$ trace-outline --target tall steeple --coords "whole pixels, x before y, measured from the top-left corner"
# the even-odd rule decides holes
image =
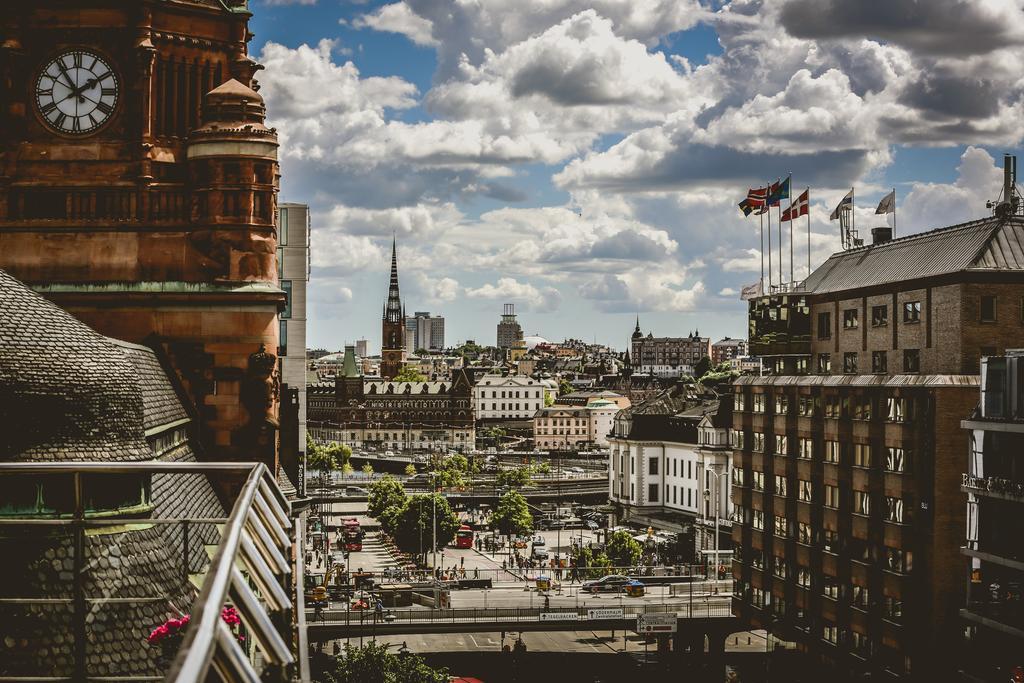
[[[642,334],[639,322],[639,317],[637,314],[635,329],[631,338],[636,339],[642,337]]]
[[[406,328],[404,310],[401,300],[398,279],[397,256],[397,241],[393,237],[391,267],[388,297],[384,307],[382,323],[382,347],[380,373],[382,377],[389,379],[393,378],[401,371],[406,359]]]
[[[397,259],[397,251],[396,238],[393,237],[393,242],[390,277],[388,296],[383,319],[387,322],[402,322],[403,312],[399,289]]]

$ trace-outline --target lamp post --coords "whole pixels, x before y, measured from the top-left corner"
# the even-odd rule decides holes
[[[723,465],[720,463],[709,463],[707,471],[714,479],[714,490],[713,497],[710,489],[705,489],[704,496],[706,501],[712,499],[712,511],[714,515],[714,540],[713,544],[714,554],[715,576],[717,580],[717,568],[719,560],[719,529],[720,509],[719,498],[721,486],[720,481]],[[707,575],[710,576],[710,570]]]

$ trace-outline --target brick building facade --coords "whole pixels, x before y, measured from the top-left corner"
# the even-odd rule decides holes
[[[979,355],[1018,345],[1024,325],[1024,250],[1024,218],[1013,216],[976,221],[835,254],[809,276],[802,289],[750,301],[750,353],[764,357],[769,376],[739,378],[735,384],[733,501],[735,505],[734,612],[753,625],[770,628],[780,637],[791,640],[839,677],[866,674],[936,680],[954,670],[953,655],[960,637],[957,610],[963,598],[960,547],[966,501],[958,479],[965,468],[963,420],[977,401]]]

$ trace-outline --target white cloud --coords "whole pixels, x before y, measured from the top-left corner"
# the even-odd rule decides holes
[[[989,153],[980,148],[968,147],[962,154],[956,180],[951,184],[929,183],[915,183],[897,208],[898,229],[908,229],[913,232],[932,229],[978,218],[990,213],[985,205],[987,200],[995,200],[1001,191],[1002,170],[996,167],[994,160]]]
[[[498,279],[496,283],[487,283],[477,288],[468,288],[464,291],[467,297],[472,298],[490,300],[499,300],[525,304],[530,310],[541,311],[552,311],[557,309],[561,301],[561,295],[558,290],[552,287],[545,287],[539,288],[531,284],[517,281],[514,277],[503,277]]]
[[[376,12],[360,16],[352,23],[355,28],[370,28],[378,31],[398,33],[406,36],[417,45],[434,47],[439,44],[432,36],[433,27],[432,22],[414,13],[405,2],[398,2],[380,7]]]

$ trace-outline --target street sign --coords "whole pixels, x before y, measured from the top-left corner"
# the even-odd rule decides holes
[[[576,612],[542,612],[539,616],[541,621],[575,621],[580,619],[579,614]]]
[[[588,614],[587,618],[591,620],[610,619],[620,619],[624,618],[624,608],[588,608]]]
[[[637,626],[636,631],[641,634],[650,633],[675,633],[677,630],[677,623],[678,619],[675,613],[665,614],[657,613],[659,614],[642,614],[637,616]]]

